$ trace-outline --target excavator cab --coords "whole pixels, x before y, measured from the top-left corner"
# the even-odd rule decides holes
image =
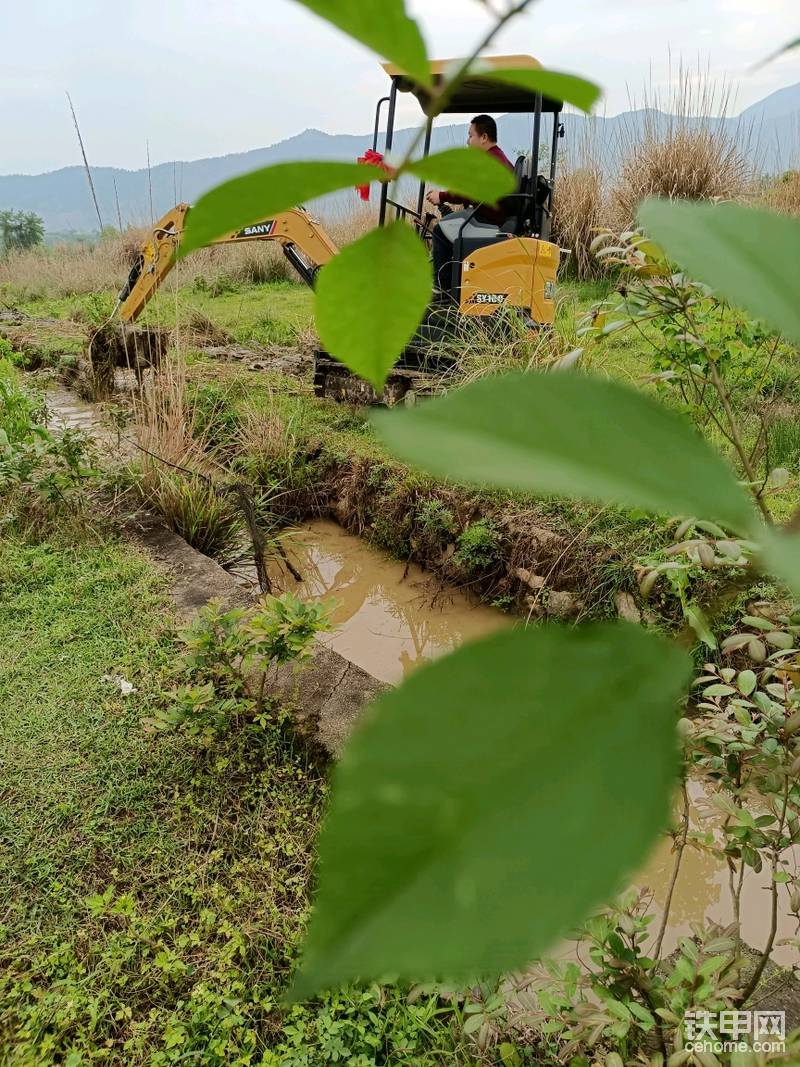
[[[481,60],[480,72],[466,78],[442,112],[443,116],[488,113],[522,114],[530,117],[531,153],[520,153],[515,163],[516,191],[504,200],[507,216],[503,225],[469,225],[479,206],[467,213],[454,242],[450,292],[444,294],[447,309],[435,305],[396,366],[380,400],[391,403],[435,389],[435,376],[447,370],[445,357],[436,354],[435,345],[462,316],[488,321],[494,315],[519,316],[524,327],[534,332],[552,325],[555,315],[556,278],[560,262],[560,248],[549,240],[559,140],[563,136],[562,103],[521,87],[491,79],[491,70],[540,69],[542,64],[529,55],[487,57]],[[402,93],[414,94],[425,113],[430,95],[394,65],[383,65],[390,79],[390,93],[377,102],[371,152],[378,153],[383,110],[388,106],[382,152],[387,157],[395,146],[395,125],[398,96]],[[430,239],[437,217],[425,211],[426,184],[419,183],[415,209],[401,202],[396,183],[381,184],[379,225],[401,217],[417,228],[423,238]],[[318,395],[375,401],[367,383],[356,383],[347,370],[324,353],[316,354],[315,389]],[[455,61],[441,59],[431,64],[435,91]],[[430,154],[434,122],[427,122],[422,155]],[[545,142],[550,148],[546,174],[540,171],[539,162]]]

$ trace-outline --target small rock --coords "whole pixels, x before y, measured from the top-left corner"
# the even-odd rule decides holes
[[[534,574],[529,570],[521,567],[515,569],[514,574],[521,582],[530,588],[535,591],[540,590],[547,583],[544,577]]]
[[[615,602],[618,616],[623,620],[637,624],[641,624],[641,614],[636,604],[634,597],[629,592],[619,592],[615,598]]]
[[[547,612],[549,616],[560,618],[570,618],[576,616],[583,607],[583,603],[570,593],[565,591],[552,591],[549,596],[547,603]]]

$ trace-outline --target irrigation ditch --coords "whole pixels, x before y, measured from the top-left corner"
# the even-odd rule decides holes
[[[371,455],[344,454],[321,438],[310,438],[296,453],[305,477],[282,492],[274,515],[288,532],[282,539],[283,557],[268,562],[271,588],[336,601],[336,633],[316,646],[312,666],[299,673],[285,667],[272,680],[274,691],[291,709],[299,734],[326,759],[336,758],[365,706],[389,686],[434,656],[499,627],[546,619],[570,622],[588,615],[615,613],[633,622],[650,612],[650,621],[669,625],[674,619],[660,618],[636,596],[633,574],[628,588],[606,582],[609,564],[620,559],[617,546],[592,542],[581,527],[504,496],[432,484]],[[121,534],[146,550],[158,568],[167,575],[178,615],[188,620],[213,597],[227,606],[247,605],[263,587],[251,558],[227,569],[190,546],[156,514],[127,500],[113,518]],[[20,316],[0,322],[0,333],[25,355],[29,369],[56,368],[46,393],[54,424],[82,429],[95,436],[100,454],[119,455],[119,443],[102,417],[104,407],[85,398],[94,368],[74,348],[81,335],[61,320],[34,320]],[[672,898],[666,944],[670,949],[704,916],[722,927],[731,919],[726,893],[728,870],[700,851],[688,853]],[[203,354],[256,375],[263,372],[307,378],[309,363],[302,353],[213,345]],[[792,974],[793,950],[777,948],[764,988],[771,1007],[785,1007],[788,1024],[800,1022],[800,994]],[[635,882],[652,897],[652,910],[659,917],[668,896],[673,865],[670,839],[663,840]],[[761,945],[769,918],[758,874],[749,872],[742,896],[742,934],[745,944]],[[792,917],[780,915],[779,941],[795,935]],[[57,331],[63,327],[66,344],[59,355]]]

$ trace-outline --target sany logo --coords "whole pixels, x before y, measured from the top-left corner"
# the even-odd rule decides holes
[[[273,232],[275,227],[275,220],[270,220],[263,222],[253,224],[244,228],[236,233],[235,237],[240,238],[266,236],[270,236]]]

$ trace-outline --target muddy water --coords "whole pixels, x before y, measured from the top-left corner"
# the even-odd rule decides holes
[[[415,566],[406,567],[380,553],[330,521],[314,521],[297,530],[286,542],[288,553],[305,580],[299,584],[283,571],[273,571],[277,586],[314,598],[333,598],[337,603],[333,616],[338,631],[324,638],[327,644],[375,676],[395,684],[422,663],[469,641],[510,625],[510,620],[488,607],[477,605],[462,592],[442,589],[438,582]],[[691,924],[705,919],[727,926],[733,919],[726,864],[690,846],[685,850],[672,901],[663,951],[670,953],[680,937],[691,934]],[[769,875],[748,870],[742,894],[742,936],[751,946],[762,946],[768,937],[770,918]],[[653,932],[659,928],[674,864],[671,839],[661,841],[633,884],[652,893]],[[797,936],[796,924],[782,908],[777,940]],[[785,945],[777,948],[773,956],[782,965],[797,963],[797,950]],[[691,785],[692,811],[704,795],[698,784]],[[691,830],[708,830],[709,826],[696,820]]]
[[[284,540],[288,555],[304,580],[299,584],[283,570],[273,572],[277,586],[314,599],[334,599],[332,618],[337,630],[321,640],[378,679],[397,684],[417,666],[447,652],[464,642],[511,625],[511,619],[488,607],[480,605],[458,590],[442,588],[441,584],[414,564],[407,566],[375,550],[331,521],[319,520],[304,525]]]

